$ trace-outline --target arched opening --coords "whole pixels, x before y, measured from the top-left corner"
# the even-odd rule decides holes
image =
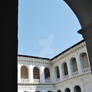
[[[71,89],[67,88],[66,87],[65,92],[70,92],[70,90]]]
[[[56,77],[59,78],[60,78],[60,76],[59,67],[57,65],[55,68],[56,73]]]
[[[74,92],[81,92],[81,88],[79,86],[75,86],[74,88]]]
[[[61,92],[61,90],[56,91],[59,92]]]
[[[67,63],[63,63],[63,70],[64,76],[68,75],[68,72]]]
[[[22,66],[21,69],[21,78],[24,79],[28,79],[28,68],[26,66]]]
[[[38,67],[34,67],[33,70],[33,78],[36,79],[40,79],[40,75],[39,68]]]
[[[81,55],[80,53],[80,58],[82,65],[83,69],[88,68],[89,67],[88,58],[86,53],[82,53]]]
[[[50,72],[49,68],[45,68],[44,71],[45,76],[45,80],[49,80],[50,78]]]
[[[77,72],[78,70],[76,58],[72,58],[70,61],[71,66],[72,70],[72,72]]]

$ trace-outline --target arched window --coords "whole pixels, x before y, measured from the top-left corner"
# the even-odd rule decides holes
[[[77,72],[78,71],[77,62],[75,58],[72,58],[70,61],[71,66],[72,70],[72,72]]]
[[[56,91],[59,92],[61,92],[61,90]]]
[[[81,92],[81,88],[79,86],[75,86],[74,88],[74,92]]]
[[[21,69],[21,78],[23,79],[27,79],[28,77],[28,68],[26,66],[22,66]]]
[[[88,58],[86,53],[82,53],[81,55],[80,53],[80,59],[82,63],[82,67],[84,68],[88,68],[89,67]]]
[[[33,70],[33,78],[36,79],[40,79],[40,73],[38,67],[34,67]]]
[[[68,73],[67,63],[63,63],[63,72],[65,76],[69,74]]]
[[[45,68],[44,71],[45,76],[45,80],[48,79],[50,79],[50,72],[48,68]]]
[[[65,92],[70,92],[70,90],[71,89],[67,88],[66,87]]]
[[[59,67],[57,66],[55,67],[56,73],[56,77],[59,78],[60,78],[60,76]]]

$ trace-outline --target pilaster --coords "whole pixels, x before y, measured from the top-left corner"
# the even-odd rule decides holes
[[[70,61],[68,61],[67,64],[69,77],[73,76],[72,75],[72,67],[71,69]]]
[[[34,66],[30,65],[29,66],[29,79],[30,83],[33,83],[34,82],[33,77],[33,70]]]
[[[18,75],[17,73],[18,82],[21,82],[21,65],[18,64],[18,65],[17,69],[18,67],[17,71]]]
[[[63,80],[63,73],[61,64],[59,64],[59,69],[60,75],[60,79]]]
[[[76,57],[77,62],[78,72],[81,74],[83,71],[82,63],[78,54]]]
[[[45,82],[44,71],[45,67],[43,66],[41,66],[40,69],[40,82],[43,83]]]

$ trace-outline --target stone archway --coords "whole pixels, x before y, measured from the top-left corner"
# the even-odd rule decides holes
[[[86,44],[87,48],[89,59],[91,66],[91,73],[92,71],[92,47],[91,49],[92,45],[92,0],[64,0],[69,6],[73,11],[77,17],[81,25],[82,29],[78,31],[81,35],[82,34],[83,37],[87,45]]]

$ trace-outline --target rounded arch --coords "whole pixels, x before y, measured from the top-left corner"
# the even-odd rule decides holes
[[[57,66],[55,67],[56,77],[59,78],[60,78],[60,74],[59,67]]]
[[[28,67],[23,65],[22,67],[21,65],[21,78],[23,79],[27,79],[28,77]]]
[[[33,78],[36,79],[40,79],[40,71],[38,67],[34,67],[33,70]]]
[[[73,57],[70,59],[70,63],[72,72],[77,72],[78,71],[77,62],[75,57]]]
[[[46,67],[44,70],[45,78],[45,80],[50,79],[50,72],[49,68]]]
[[[70,88],[66,88],[65,91],[66,92],[70,92]]]
[[[57,92],[63,92],[61,90],[57,90]]]
[[[82,64],[82,68],[85,69],[83,68],[88,68],[89,66],[88,58],[87,53],[83,52],[85,53],[81,53],[80,56],[80,60]]]
[[[65,62],[62,64],[63,72],[65,76],[69,74],[68,73],[67,63]]]
[[[74,87],[74,92],[81,92],[81,90],[80,85],[79,87],[78,85]]]

